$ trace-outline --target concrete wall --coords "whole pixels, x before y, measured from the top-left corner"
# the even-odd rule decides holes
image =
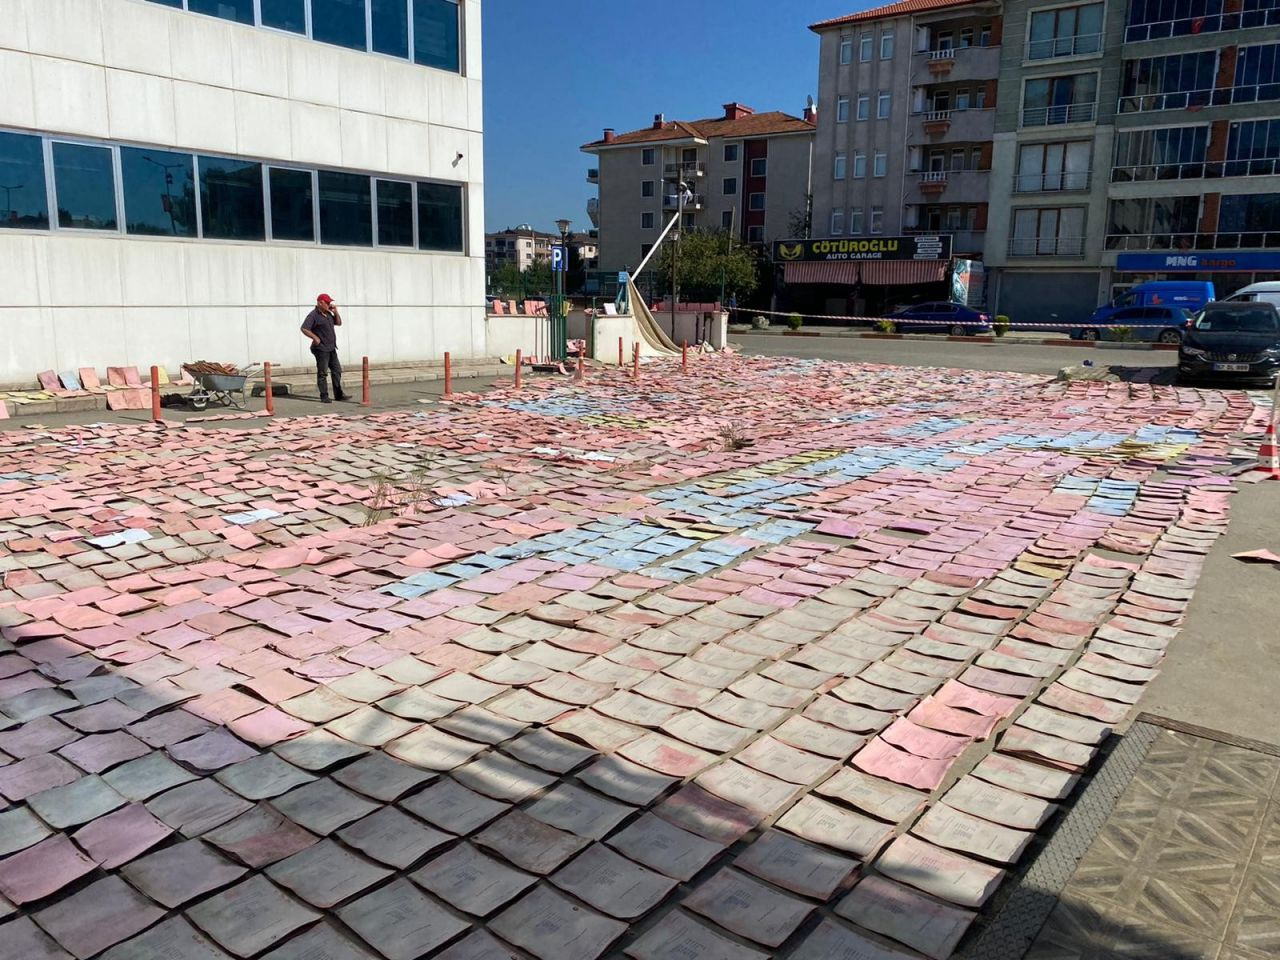
[[[176,364],[193,358],[306,363],[305,342],[297,328],[318,292],[328,291],[342,304],[346,322],[339,335],[340,350],[379,361],[430,359],[449,349],[458,357],[485,355],[480,0],[465,0],[464,76],[134,0],[0,0],[0,128],[462,183],[466,185],[466,254],[433,254],[289,244],[180,240],[68,231],[0,231],[0,260],[5,266],[0,298],[0,382],[27,382],[41,369],[84,366]]]

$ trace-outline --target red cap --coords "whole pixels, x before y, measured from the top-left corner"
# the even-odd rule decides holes
[[[327,294],[322,293],[316,298],[318,302],[322,303],[329,304],[333,303],[333,298]]]

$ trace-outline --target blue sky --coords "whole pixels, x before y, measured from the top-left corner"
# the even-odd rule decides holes
[[[762,111],[778,109],[799,116],[809,95],[817,95],[817,36],[807,29],[808,24],[875,5],[864,0],[484,0],[484,35],[486,226],[491,231],[526,222],[549,232],[559,217],[573,219],[575,230],[589,226],[584,204],[596,191],[584,179],[592,158],[578,150],[581,144],[599,138],[606,125],[623,132],[648,125],[659,111],[671,119],[693,119],[718,115],[723,103],[736,100]]]

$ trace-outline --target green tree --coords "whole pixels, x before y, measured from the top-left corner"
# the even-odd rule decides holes
[[[677,280],[680,295],[687,299],[710,300],[718,298],[722,291],[733,294],[741,301],[746,300],[759,286],[759,258],[754,250],[736,243],[727,230],[685,230],[679,242]],[[664,281],[670,282],[673,251],[673,243],[669,241],[663,244],[658,270]]]
[[[535,261],[524,271],[520,271],[514,262],[506,262],[488,271],[488,285],[490,293],[502,298],[521,299],[528,297],[549,295],[553,289],[553,282],[549,263],[545,261]]]

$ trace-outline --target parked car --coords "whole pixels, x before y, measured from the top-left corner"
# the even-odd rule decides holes
[[[1097,308],[1090,319],[1090,323],[1114,323],[1113,315],[1122,310],[1138,307],[1179,307],[1194,313],[1217,298],[1213,283],[1208,281],[1180,281],[1152,281],[1135,285],[1117,296],[1112,301]]]
[[[1247,285],[1226,298],[1224,302],[1234,302],[1238,301],[1249,302],[1268,302],[1280,308],[1280,281],[1265,281]]]
[[[1192,313],[1185,308],[1164,306],[1143,306],[1127,308],[1113,312],[1101,325],[1072,329],[1070,335],[1072,339],[1089,341],[1121,339],[1116,334],[1116,328],[1126,328],[1128,332],[1127,339],[1175,344],[1182,341],[1184,331],[1192,318]]]
[[[1223,301],[1208,304],[1185,333],[1179,355],[1177,379],[1180,384],[1219,378],[1237,381],[1258,381],[1272,384],[1280,373],[1280,312],[1274,304],[1257,301]]]
[[[929,302],[901,308],[888,316],[900,333],[914,330],[945,333],[955,336],[992,332],[991,315],[968,306],[947,302]]]

